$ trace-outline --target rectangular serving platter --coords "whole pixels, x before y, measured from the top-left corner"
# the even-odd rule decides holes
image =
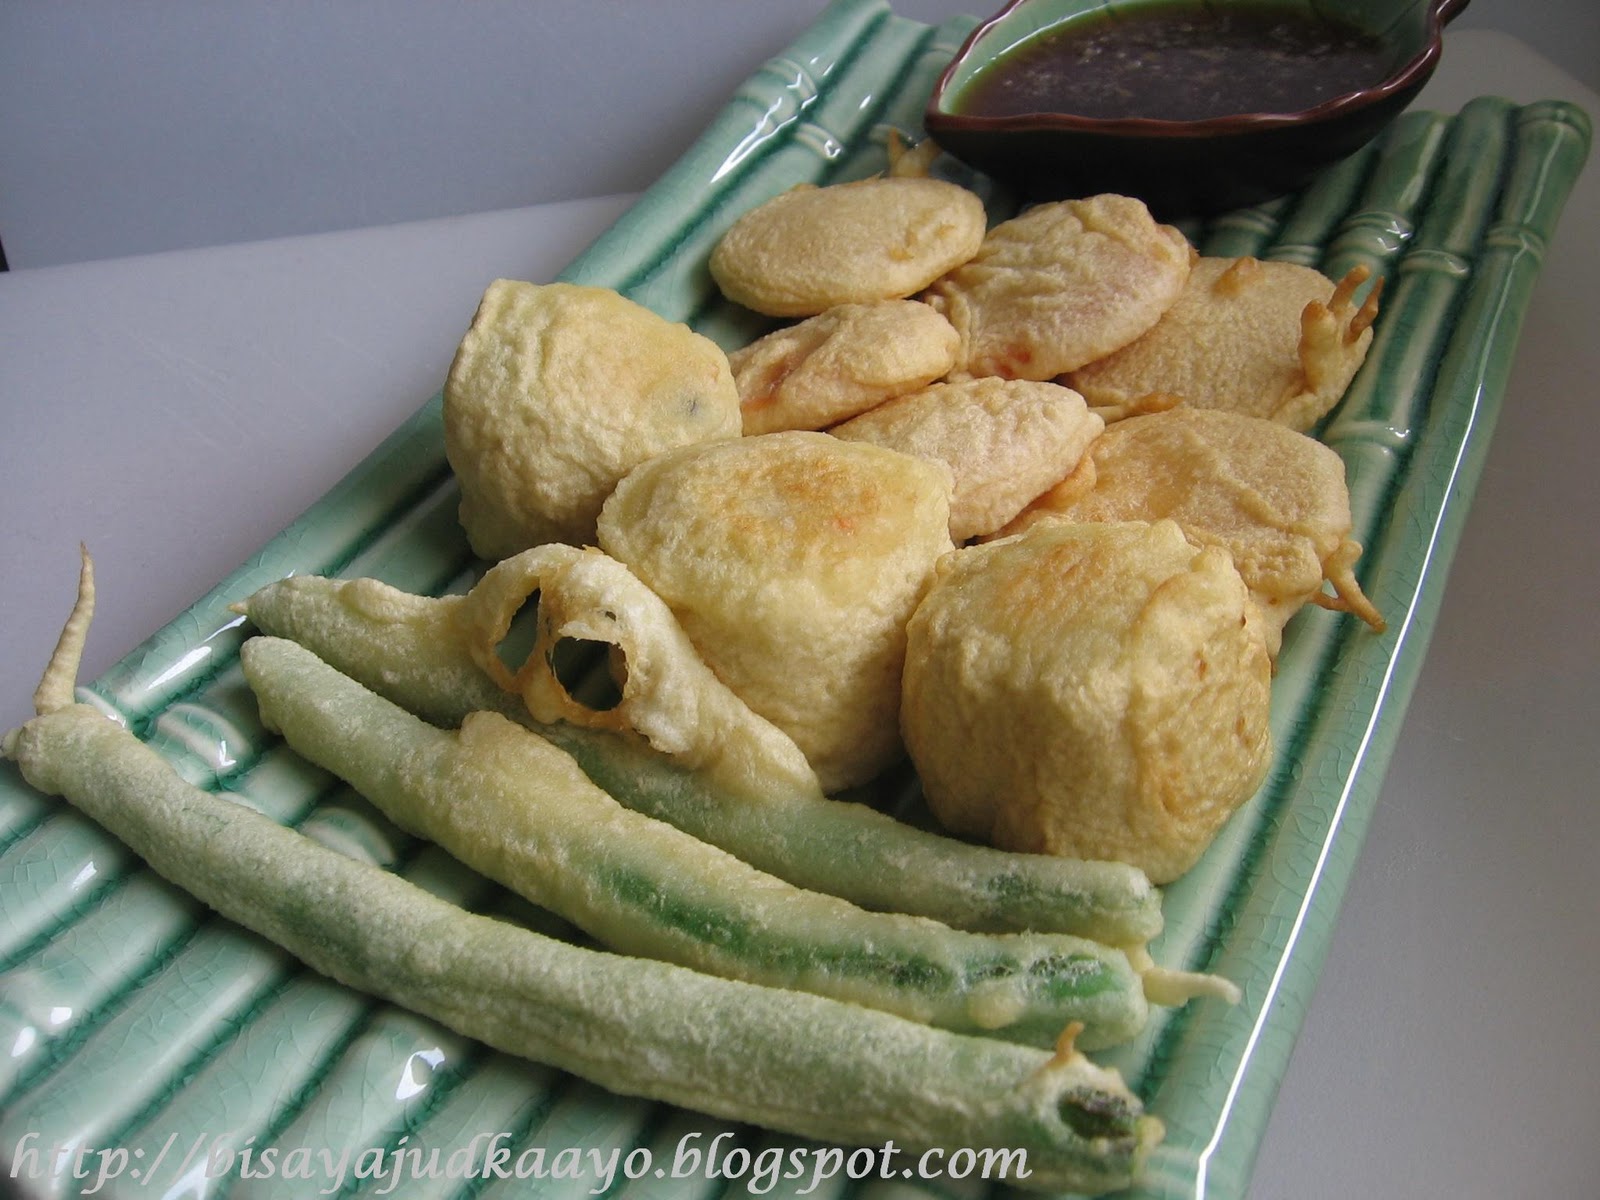
[[[1312,990],[1416,675],[1496,418],[1518,330],[1545,247],[1590,143],[1584,114],[1558,101],[1520,107],[1486,97],[1452,115],[1406,113],[1383,138],[1294,196],[1185,229],[1204,254],[1261,256],[1314,266],[1335,277],[1364,264],[1388,282],[1371,352],[1349,395],[1320,433],[1347,463],[1364,586],[1390,621],[1386,634],[1314,608],[1291,623],[1274,686],[1275,765],[1259,794],[1233,819],[1196,869],[1166,892],[1167,929],[1152,949],[1162,964],[1221,972],[1241,986],[1243,1001],[1163,1011],[1136,1043],[1097,1057],[1120,1068],[1167,1128],[1135,1196],[1240,1197]],[[686,1132],[755,1150],[797,1142],[607,1092],[545,1068],[502,1057],[419,1018],[338,987],[185,899],[90,822],[25,788],[9,770],[0,780],[0,1094],[0,1145],[125,1146],[152,1164],[161,1149],[227,1133],[230,1145],[439,1149],[442,1159],[491,1130],[508,1150],[649,1147],[664,1160]],[[394,827],[263,731],[236,662],[246,630],[227,605],[287,573],[373,575],[415,592],[460,589],[479,571],[458,529],[436,398],[255,558],[81,694],[128,724],[198,785],[228,792],[338,848],[396,870],[461,903],[537,925],[549,922]],[[802,38],[755,74],[678,164],[562,275],[567,280],[612,288],[733,348],[766,326],[718,297],[705,266],[712,244],[741,212],[796,183],[841,181],[882,171],[892,134],[918,138],[927,91],[974,22],[929,27],[896,16],[879,0],[840,0]],[[168,1160],[102,1194],[218,1194],[205,1169],[223,1161],[207,1155]],[[346,1194],[444,1197],[525,1194],[514,1185],[457,1178],[355,1180]],[[810,1194],[972,1194],[975,1181],[836,1181]],[[619,1182],[613,1193],[689,1200],[731,1185],[703,1178]],[[1015,199],[947,159],[935,170],[981,192],[994,220],[1014,212]],[[273,1178],[235,1185],[237,1195],[308,1195],[306,1182]],[[29,1196],[74,1194],[61,1176],[8,1181]],[[594,1178],[541,1181],[537,1195],[588,1194]]]

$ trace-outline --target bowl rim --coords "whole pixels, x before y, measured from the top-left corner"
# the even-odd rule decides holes
[[[955,76],[987,33],[1015,10],[1039,0],[1008,0],[1004,7],[973,29],[937,80],[925,110],[924,123],[929,132],[954,131],[964,133],[1063,132],[1155,138],[1208,136],[1316,124],[1357,112],[1424,83],[1433,72],[1442,53],[1444,26],[1468,6],[1470,0],[1428,0],[1429,33],[1424,48],[1375,85],[1335,96],[1309,108],[1292,112],[1258,112],[1185,120],[1137,117],[1097,118],[1047,111],[996,117],[957,114],[940,107]]]

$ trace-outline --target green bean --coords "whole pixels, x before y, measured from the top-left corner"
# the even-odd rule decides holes
[[[257,636],[243,646],[241,661],[268,727],[280,732],[296,752],[344,779],[404,830],[434,842],[469,866],[569,920],[610,949],[679,963],[710,973],[833,996],[958,1031],[1050,1047],[1070,1021],[1082,1023],[1078,1044],[1093,1049],[1126,1040],[1141,1030],[1148,1012],[1140,979],[1123,951],[1067,935],[985,935],[958,931],[924,918],[868,912],[837,898],[795,888],[665,823],[624,808],[588,779],[569,756],[534,733],[491,712],[469,713],[459,731],[437,729],[343,675],[292,641]]]
[[[612,1089],[801,1135],[853,1144],[892,1140],[903,1151],[960,1147],[1024,1150],[1030,1187],[1098,1191],[1128,1185],[1161,1130],[1115,1073],[1097,1068],[1067,1042],[1052,1052],[942,1031],[857,1005],[709,976],[679,966],[579,948],[456,907],[381,869],[344,857],[234,802],[192,786],[134,736],[90,706],[69,703],[82,636],[65,637],[40,690],[40,716],[6,735],[1,746],[35,788],[64,797],[123,841],[171,882],[335,980],[393,1001],[501,1050],[552,1064]],[[92,585],[83,588],[75,617],[92,603]]]
[[[1161,929],[1160,894],[1138,870],[1121,864],[1018,854],[977,846],[906,825],[864,804],[775,792],[760,803],[727,794],[635,742],[608,733],[562,724],[537,726],[516,697],[502,691],[477,667],[463,637],[460,597],[415,597],[373,580],[340,581],[300,575],[265,587],[241,606],[258,629],[299,642],[337,669],[433,723],[454,727],[472,710],[494,710],[533,728],[573,756],[593,780],[623,804],[673,825],[797,886],[842,897],[864,908],[918,914],[960,928],[984,931],[1036,930],[1074,934],[1116,945],[1142,945]]]

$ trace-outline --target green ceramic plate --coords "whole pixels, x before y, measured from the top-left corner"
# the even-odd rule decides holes
[[[1371,358],[1323,435],[1347,461],[1366,589],[1391,622],[1386,635],[1314,609],[1291,624],[1275,692],[1276,763],[1267,783],[1190,875],[1170,890],[1159,960],[1225,973],[1244,989],[1240,1006],[1200,1003],[1155,1022],[1141,1040],[1111,1056],[1168,1126],[1140,1196],[1239,1196],[1309,998],[1422,655],[1494,422],[1523,312],[1558,212],[1589,147],[1584,114],[1557,102],[1520,107],[1484,98],[1452,117],[1415,112],[1303,194],[1189,230],[1204,253],[1261,255],[1319,266],[1335,276],[1363,262],[1389,279]],[[33,1197],[87,1191],[103,1158],[74,1151],[117,1146],[128,1155],[103,1195],[586,1195],[606,1181],[596,1161],[535,1183],[480,1178],[491,1138],[512,1157],[543,1148],[548,1176],[561,1150],[650,1148],[665,1167],[686,1134],[722,1148],[788,1146],[786,1139],[607,1093],[540,1067],[500,1057],[426,1022],[323,981],[164,885],[96,827],[18,784],[10,771],[0,781],[0,1135],[8,1188]],[[415,591],[458,587],[475,569],[458,529],[435,401],[229,580],[83,693],[124,718],[199,784],[237,792],[279,819],[466,902],[537,921],[435,853],[419,847],[262,732],[235,662],[244,631],[226,605],[287,572],[373,574]],[[879,0],[846,0],[750,81],[678,165],[566,272],[567,279],[613,287],[732,346],[759,327],[718,300],[704,267],[710,245],[739,212],[796,182],[852,178],[881,170],[889,130],[915,131],[930,85],[973,23],[931,28],[892,16]],[[683,1199],[761,1184],[667,1173],[612,1181],[614,1193]],[[976,1181],[912,1181],[829,1181],[808,1193],[976,1193]],[[1009,199],[951,165],[1003,216]],[[393,1170],[399,1152],[423,1172]],[[67,1149],[50,1175],[51,1147]]]

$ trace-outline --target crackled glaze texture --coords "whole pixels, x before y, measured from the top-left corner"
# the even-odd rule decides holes
[[[1478,100],[1455,118],[1415,112],[1301,194],[1186,230],[1207,255],[1253,254],[1313,265],[1335,276],[1360,263],[1387,277],[1389,289],[1370,356],[1349,397],[1322,431],[1348,464],[1365,587],[1390,621],[1386,635],[1316,609],[1289,625],[1272,718],[1279,751],[1267,783],[1167,899],[1168,929],[1153,950],[1163,963],[1220,971],[1243,987],[1241,1005],[1199,1004],[1157,1020],[1139,1041],[1105,1058],[1122,1068],[1168,1128],[1139,1197],[1239,1196],[1311,992],[1421,658],[1497,412],[1522,314],[1560,208],[1589,146],[1587,120],[1570,106]],[[25,788],[7,765],[0,777],[0,1147],[117,1144],[137,1153],[144,1173],[102,1194],[220,1194],[204,1177],[212,1137],[226,1133],[234,1146],[460,1150],[477,1134],[502,1132],[513,1156],[528,1147],[651,1147],[666,1157],[684,1132],[702,1132],[702,1147],[727,1127],[707,1118],[614,1097],[545,1068],[500,1057],[413,1016],[336,987],[181,897],[88,821]],[[435,400],[252,561],[82,694],[121,716],[194,782],[229,793],[345,852],[388,866],[463,904],[550,928],[552,923],[408,838],[263,732],[235,659],[244,631],[226,605],[290,571],[376,576],[413,591],[460,589],[475,571],[458,526]],[[763,327],[719,300],[704,267],[711,244],[740,211],[799,181],[854,178],[882,169],[889,130],[915,132],[931,85],[972,22],[932,29],[891,15],[878,0],[846,0],[753,78],[673,170],[564,274],[570,280],[612,287],[732,347]],[[381,1180],[356,1189],[408,1197],[523,1194],[482,1180]],[[229,1196],[311,1195],[306,1181],[237,1181]],[[642,1180],[617,1190],[689,1198],[707,1182]],[[1009,199],[946,160],[939,170],[980,187],[994,217],[1008,214]],[[17,1179],[29,1196],[75,1195],[78,1183]],[[588,1193],[594,1177],[543,1184],[540,1195]],[[786,1141],[739,1129],[751,1152]]]

